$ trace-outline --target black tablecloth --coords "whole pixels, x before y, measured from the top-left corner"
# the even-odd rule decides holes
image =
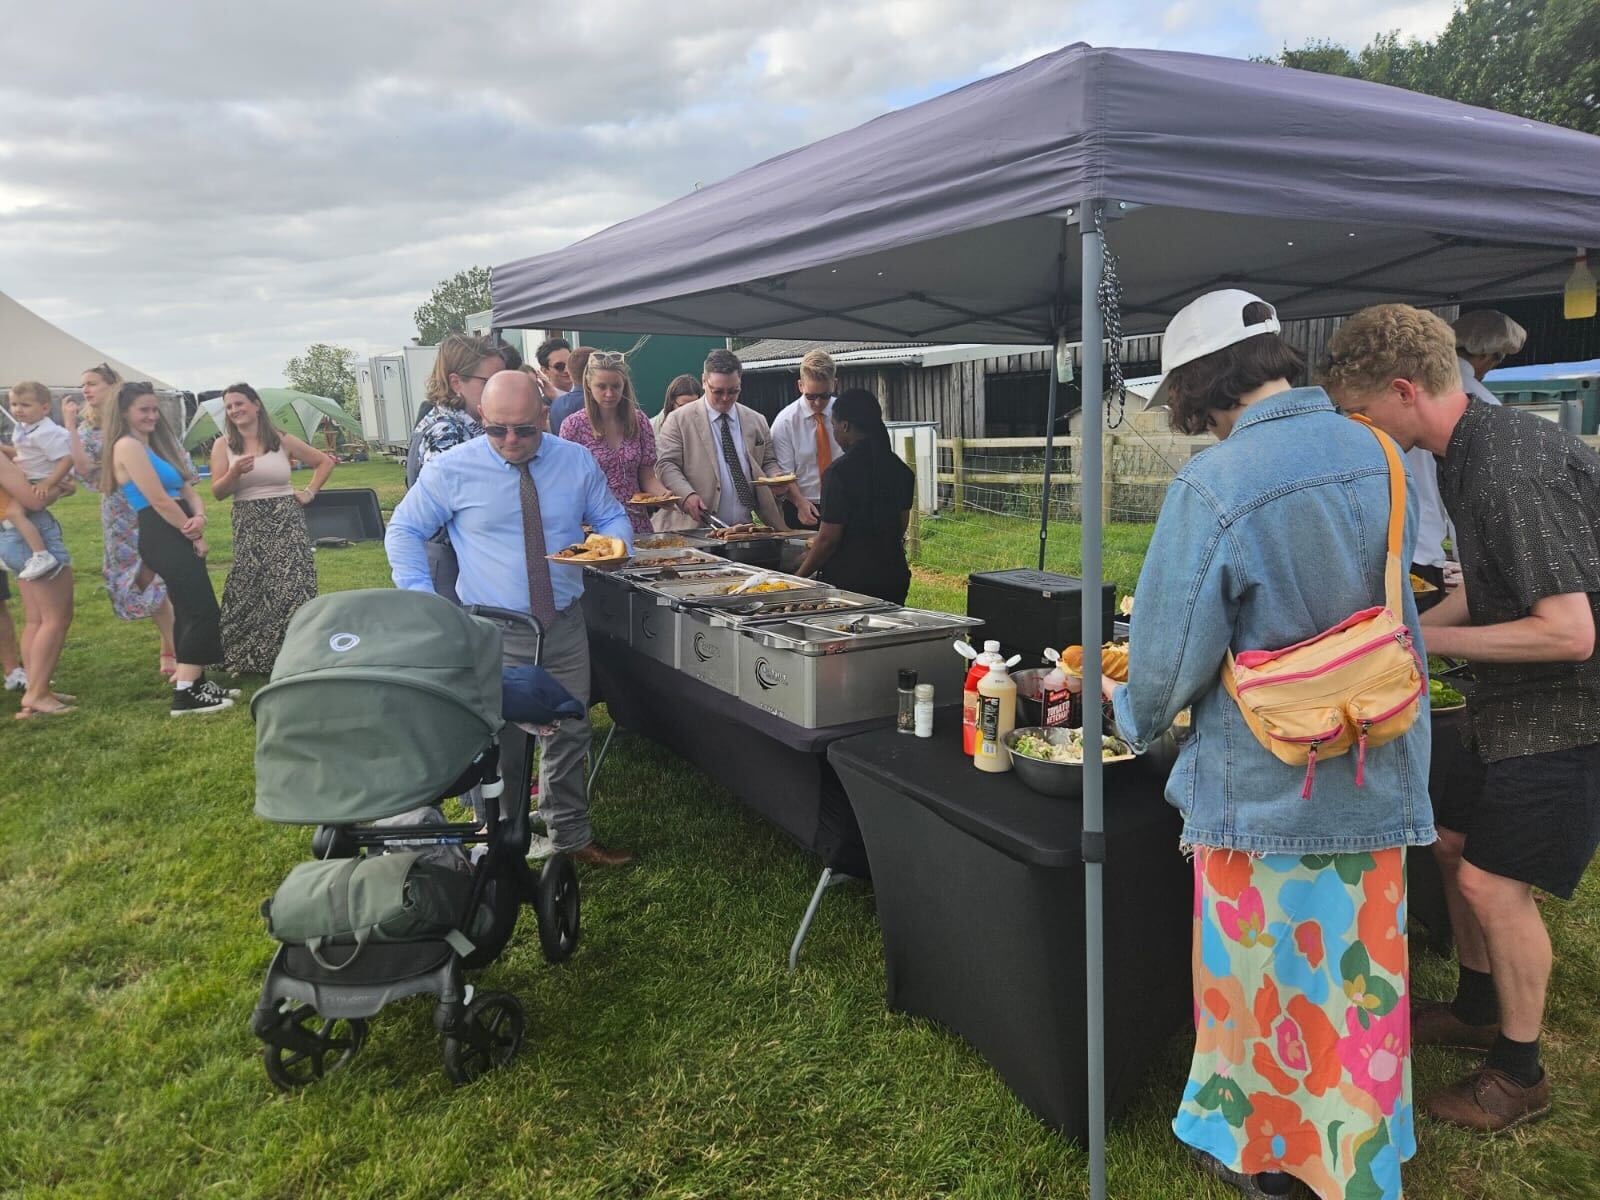
[[[619,640],[590,633],[592,685],[618,727],[650,738],[682,755],[834,870],[865,878],[869,867],[852,807],[825,753],[838,738],[893,726],[893,717],[812,730],[787,722],[631,649]]]
[[[1028,789],[1014,774],[983,775],[962,755],[959,711],[941,712],[931,741],[880,731],[838,741],[829,752],[864,833],[884,941],[889,1007],[940,1021],[972,1043],[1036,1115],[1078,1141],[1087,1135],[1083,862],[1081,852],[1082,803],[1044,797]],[[1152,774],[1134,768],[1107,773],[1105,894],[1107,1101],[1113,1114],[1128,1102],[1166,1041],[1191,1015],[1190,949],[1193,873],[1178,849],[1180,818],[1162,799],[1162,782]]]

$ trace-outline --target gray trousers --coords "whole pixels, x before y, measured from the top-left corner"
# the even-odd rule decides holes
[[[563,720],[553,735],[540,738],[539,810],[556,850],[570,853],[586,846],[594,839],[589,817],[584,767],[593,735],[588,713],[590,669],[586,627],[580,604],[575,602],[546,629],[539,664],[585,708],[581,718]],[[505,665],[526,665],[534,663],[532,634],[524,625],[503,626],[503,649]],[[509,782],[520,775],[531,739],[514,730],[501,740],[502,777]],[[527,802],[508,787],[502,798],[502,814],[507,815],[511,805]]]

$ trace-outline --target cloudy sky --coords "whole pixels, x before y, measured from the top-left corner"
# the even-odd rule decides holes
[[[1430,37],[1448,21],[1452,0],[1125,0],[1116,6],[1069,0],[1013,0],[991,7],[958,0],[597,0],[579,4],[401,0],[0,0],[8,68],[0,77],[0,289],[105,351],[174,384],[199,390],[242,378],[277,385],[286,358],[321,340],[375,353],[414,335],[413,313],[437,281],[473,264],[489,265],[555,248],[775,154],[1075,41],[1250,56],[1325,36],[1357,47],[1381,30]]]

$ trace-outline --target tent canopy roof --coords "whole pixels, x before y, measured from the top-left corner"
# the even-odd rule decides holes
[[[1064,232],[1087,200],[1113,201],[1106,239],[1121,261],[1124,334],[1154,331],[1191,297],[1214,285],[1248,286],[1278,304],[1284,318],[1330,315],[1393,297],[1438,304],[1559,290],[1575,247],[1600,244],[1600,137],[1362,81],[1187,53],[1096,48],[1078,44],[756,166],[557,252],[496,267],[492,277],[497,327],[560,327],[828,339],[1008,343],[1053,341],[1056,325],[1077,326],[1052,306],[1076,279],[1076,239]]]
[[[105,362],[128,381],[148,381],[159,389],[171,391],[170,385],[96,349],[33,312],[5,293],[0,291],[0,387],[27,379],[35,380],[48,386],[77,388],[84,369]]]

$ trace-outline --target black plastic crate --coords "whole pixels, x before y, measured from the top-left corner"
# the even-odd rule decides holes
[[[326,537],[344,538],[350,541],[383,540],[384,527],[376,491],[370,489],[331,489],[320,492],[303,510],[311,541]]]
[[[1023,667],[1038,665],[1043,647],[1061,649],[1070,645],[1083,644],[1081,614],[1082,579],[1025,568],[971,574],[968,585],[967,616],[984,620],[984,628],[973,639],[998,640],[1005,655],[1021,654]],[[1104,584],[1101,627],[1095,634],[1102,643],[1111,639],[1115,614],[1115,585]]]

